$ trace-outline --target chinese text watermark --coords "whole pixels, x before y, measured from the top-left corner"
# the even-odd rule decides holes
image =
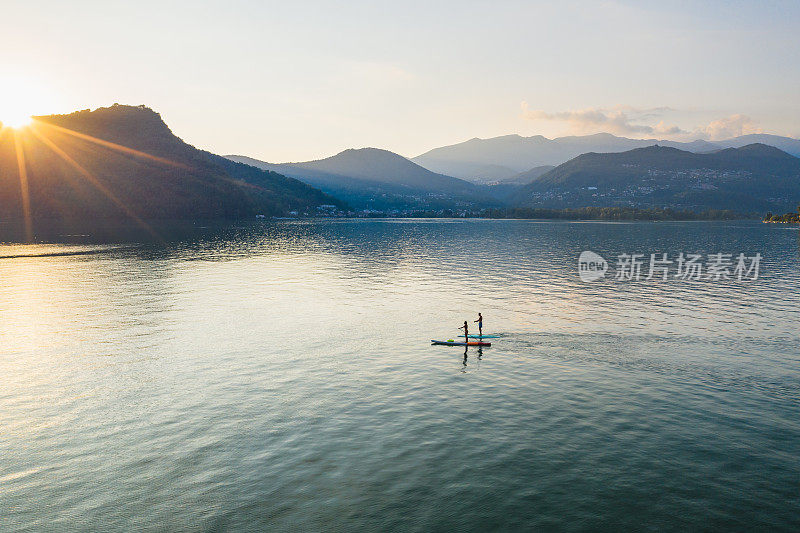
[[[676,257],[670,257],[667,253],[633,254],[624,253],[616,256],[613,280],[622,281],[632,281],[651,280],[666,281],[672,279],[700,281],[717,281],[724,280],[753,281],[758,279],[762,257],[760,253],[748,257],[743,253],[737,254],[716,253],[707,255],[697,254],[687,254],[682,252]],[[579,276],[582,281],[587,282],[604,278],[611,269],[608,262],[600,255],[591,251],[583,251],[579,258]]]

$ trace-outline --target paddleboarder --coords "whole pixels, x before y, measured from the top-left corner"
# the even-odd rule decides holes
[[[463,329],[464,331],[465,342],[469,343],[468,325],[467,321],[464,321],[464,325],[461,327],[459,327],[459,329]]]
[[[479,337],[482,341],[482,316],[480,312],[478,314],[478,319],[474,321],[474,322],[478,323],[479,333]]]

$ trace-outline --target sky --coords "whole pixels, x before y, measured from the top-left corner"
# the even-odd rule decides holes
[[[380,147],[411,157],[441,145],[508,134],[557,136],[605,131],[630,137],[684,140],[713,139],[761,132],[800,137],[800,1],[624,2],[450,1],[220,1],[140,0],[136,2],[0,0],[0,122],[12,123],[19,116],[60,113],[119,104],[147,105],[160,113],[175,134],[191,144],[221,154],[241,154],[272,162],[300,161],[327,157],[347,148]]]

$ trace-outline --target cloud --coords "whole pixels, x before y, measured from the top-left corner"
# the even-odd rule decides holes
[[[751,117],[741,114],[735,114],[724,118],[712,121],[708,125],[699,128],[695,131],[697,135],[710,140],[722,140],[749,134],[762,133],[763,131]]]
[[[662,120],[655,125],[652,129],[652,133],[660,135],[672,136],[677,135],[682,135],[688,133],[677,126],[673,125],[668,125]]]
[[[686,130],[676,125],[665,122],[662,117],[671,113],[681,113],[669,107],[639,108],[628,106],[617,106],[613,108],[590,108],[579,110],[552,112],[530,109],[528,103],[523,101],[521,105],[523,117],[532,120],[556,121],[566,123],[573,134],[588,134],[602,132],[635,137],[656,136],[661,139],[686,140],[702,139],[709,140],[722,140],[739,136],[764,132],[756,121],[744,114],[735,114],[714,120],[704,125],[697,126],[690,130]]]
[[[642,109],[625,106],[620,106],[614,109],[590,108],[574,111],[549,112],[530,109],[528,103],[523,101],[521,105],[523,116],[531,120],[542,120],[566,122],[569,126],[572,133],[586,134],[590,133],[605,132],[620,135],[639,135],[646,134],[675,135],[687,133],[677,126],[666,124],[663,120],[654,126],[641,123],[658,117],[665,112],[672,109],[665,107]]]

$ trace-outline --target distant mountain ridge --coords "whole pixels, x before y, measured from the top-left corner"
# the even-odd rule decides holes
[[[697,153],[708,152],[730,147],[739,147],[757,142],[777,147],[792,155],[800,156],[800,140],[765,134],[748,135],[722,141],[711,142],[700,140],[685,143],[652,139],[632,139],[605,133],[599,133],[593,135],[560,137],[551,140],[540,135],[528,137],[509,135],[485,139],[474,138],[464,142],[434,149],[411,159],[430,170],[481,183],[507,179],[517,174],[539,166],[550,165],[556,166],[587,152],[607,153],[620,152],[656,145],[676,148]]]
[[[586,153],[556,167],[515,193],[518,205],[532,207],[551,207],[620,206],[640,208],[661,207],[699,211],[710,209],[727,209],[740,212],[784,211],[796,206],[800,193],[800,159],[772,146],[757,143],[735,148],[728,148],[701,154],[658,145],[617,153]]]
[[[278,172],[298,179],[360,207],[386,207],[413,206],[421,208],[461,203],[473,203],[478,201],[478,188],[473,184],[457,178],[433,172],[393,152],[376,148],[347,149],[331,157],[307,162],[274,164],[257,160],[246,156],[228,155],[231,160]]]
[[[549,165],[545,165],[543,166],[535,167],[527,171],[518,174],[510,178],[504,180],[500,180],[500,183],[526,185],[531,183],[543,175],[555,168],[555,166]]]
[[[800,196],[800,158],[760,142],[726,149],[701,141],[689,144],[701,153],[655,144],[619,152],[603,153],[588,151],[555,167],[538,165],[512,174],[481,185],[430,170],[395,153],[375,148],[349,149],[327,158],[308,162],[273,164],[242,156],[219,156],[196,148],[176,137],[156,112],[143,106],[116,106],[37,118],[28,129],[0,128],[0,222],[11,220],[186,219],[253,217],[258,214],[283,215],[295,212],[314,214],[320,205],[396,214],[428,212],[466,212],[506,206],[557,208],[609,207],[664,208],[687,210],[727,209],[742,212],[784,212],[794,208]],[[606,135],[549,139],[538,137],[507,136],[491,140],[494,152],[512,156],[533,146],[555,154],[569,145],[573,150],[647,142]],[[736,144],[755,138],[794,146],[792,139],[757,134],[729,141]],[[473,144],[484,146],[484,141],[477,139]]]
[[[322,204],[345,204],[297,180],[237,163],[193,147],[175,136],[156,112],[144,106],[115,105],[110,107],[67,114],[36,117],[31,126],[16,131],[6,127],[0,131],[0,185],[0,220],[21,220],[170,219],[233,218],[251,217],[257,214],[280,215],[292,210],[310,209]]]

